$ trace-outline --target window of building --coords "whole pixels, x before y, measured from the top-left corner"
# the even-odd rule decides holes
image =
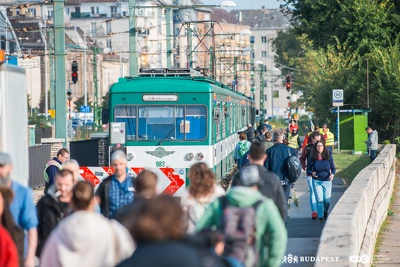
[[[53,11],[51,10],[52,11],[48,11],[48,18],[52,18],[53,16]]]
[[[267,82],[268,81],[264,80],[264,87],[267,87]]]
[[[96,14],[99,14],[99,7],[96,7]]]
[[[91,7],[91,14],[94,15],[95,13],[95,7]]]
[[[111,22],[106,22],[106,34],[110,34],[111,32]]]
[[[261,39],[262,44],[263,43],[267,43],[267,37],[266,36],[262,36]]]
[[[112,40],[111,39],[107,39],[106,42],[106,47],[112,49]]]
[[[251,58],[254,59],[255,57],[255,52],[253,50],[251,53]]]
[[[70,14],[70,9],[68,8],[70,7],[66,8],[66,14]]]
[[[28,12],[31,12],[33,16],[36,16],[36,8],[30,8],[29,7]]]
[[[267,56],[267,51],[261,51],[261,58],[266,58]]]
[[[250,43],[254,44],[255,38],[255,36],[250,36]]]
[[[264,95],[264,100],[266,103],[267,99],[267,95]]]
[[[97,28],[97,26],[95,22],[92,22],[90,28],[90,35],[92,36],[96,36]]]
[[[274,90],[273,93],[273,98],[279,98],[279,90]]]
[[[125,11],[122,12],[123,16],[127,16],[127,12]]]
[[[115,6],[111,6],[111,16],[115,16],[117,13],[117,7]]]

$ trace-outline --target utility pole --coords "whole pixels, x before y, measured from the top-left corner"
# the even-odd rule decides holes
[[[166,35],[167,43],[166,47],[167,53],[167,68],[171,68],[172,66],[172,49],[170,35],[171,37],[171,16],[172,10],[170,9],[165,9],[166,28]]]
[[[94,47],[92,47],[93,55],[93,81],[95,90],[94,91],[94,105],[93,112],[94,118],[93,116],[94,127],[94,131],[96,131],[100,130],[101,125],[100,124],[100,110],[98,106],[98,58],[98,52],[99,54],[98,48]]]
[[[130,76],[133,77],[137,77],[138,75],[138,58],[136,40],[136,21],[135,14],[136,0],[129,0],[129,50],[130,72]]]
[[[48,108],[49,110],[48,103],[48,88],[47,84],[48,78],[48,69],[47,62],[48,50],[47,31],[47,16],[46,16],[42,19],[44,19],[44,28],[43,33],[45,44],[45,54],[43,57],[44,61],[43,59],[45,70],[45,115],[46,121],[48,118]],[[43,4],[42,6],[42,17],[43,15]]]
[[[50,79],[50,84],[49,82],[50,88],[50,108],[51,110],[55,110],[55,81],[54,76],[55,78],[54,67],[54,29],[52,28],[50,29],[49,30],[49,41],[52,46],[50,44],[49,49],[49,63],[50,71],[49,69]]]
[[[238,91],[238,82],[237,67],[237,61],[238,57],[235,56],[234,59],[234,78],[235,86],[234,90],[237,91]]]
[[[87,93],[88,95],[87,88],[87,50],[86,35],[84,31],[84,42],[85,46],[84,55],[84,92],[84,102],[85,108],[84,117],[85,129],[87,129],[87,112],[86,108],[88,105]]]
[[[54,32],[55,42],[55,74],[56,80],[55,79],[56,93],[56,116],[55,114],[56,129],[55,134],[57,138],[63,139],[64,146],[66,143],[66,134],[67,118],[66,113],[67,109],[66,104],[66,83],[65,52],[65,39],[64,4],[64,0],[54,0],[54,26],[55,34]]]
[[[260,69],[260,103],[260,120],[263,121],[264,121],[265,118],[264,117],[264,83],[264,65],[261,64],[259,65]]]

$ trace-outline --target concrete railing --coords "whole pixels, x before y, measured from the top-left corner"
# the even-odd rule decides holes
[[[317,254],[317,261],[314,267],[339,266],[343,267],[350,266],[371,266],[375,244],[380,228],[387,215],[387,213],[394,186],[395,177],[396,145],[386,145],[373,162],[359,173],[345,192],[330,214],[322,233]]]

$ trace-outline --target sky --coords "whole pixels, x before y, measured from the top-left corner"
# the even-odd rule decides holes
[[[261,6],[265,6],[266,9],[277,8],[279,8],[280,3],[284,2],[281,0],[233,0],[236,4],[236,8],[234,9],[261,9]],[[218,4],[222,2],[222,0],[200,0],[205,4]]]

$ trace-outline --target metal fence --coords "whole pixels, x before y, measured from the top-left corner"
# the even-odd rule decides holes
[[[45,166],[50,159],[51,155],[51,145],[37,145],[35,146],[30,146],[29,149],[29,186],[32,188],[37,188],[44,185],[44,178],[43,173]]]

